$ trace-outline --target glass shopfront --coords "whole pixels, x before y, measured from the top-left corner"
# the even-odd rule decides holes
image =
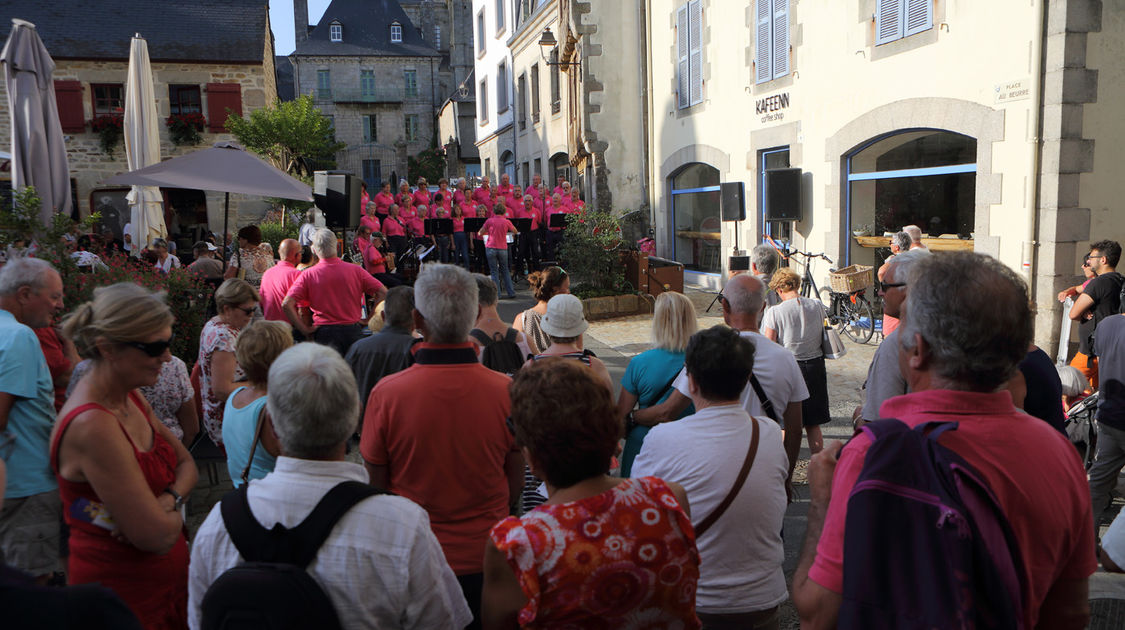
[[[671,188],[673,232],[673,258],[684,264],[686,269],[710,273],[719,273],[721,269],[720,173],[717,169],[702,163],[693,163],[682,168],[670,178]]]

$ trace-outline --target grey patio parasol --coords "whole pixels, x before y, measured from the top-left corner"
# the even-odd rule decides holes
[[[56,103],[52,76],[55,65],[32,23],[14,18],[11,33],[0,55],[0,60],[5,72],[11,128],[11,168],[14,188],[18,190],[29,185],[34,186],[42,201],[41,218],[46,225],[50,224],[56,212],[69,215],[72,210],[71,190],[65,143]]]
[[[245,150],[235,142],[218,142],[211,148],[197,151],[144,168],[107,179],[104,185],[138,185],[218,191],[226,193],[224,213],[224,246],[226,240],[230,193],[308,201],[313,201],[311,188]]]

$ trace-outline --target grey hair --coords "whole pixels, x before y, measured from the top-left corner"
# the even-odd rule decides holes
[[[769,245],[764,243],[756,246],[751,250],[751,261],[759,273],[769,276],[775,272],[779,264],[779,257],[775,249]]]
[[[901,253],[896,255],[888,261],[890,268],[894,269],[895,280],[898,282],[907,282],[911,274],[916,263],[933,253],[927,249],[916,249],[912,250],[906,249]]]
[[[766,287],[757,277],[747,274],[736,276],[723,287],[723,294],[733,312],[756,315],[760,315],[764,307],[766,298]],[[745,282],[757,283],[758,289],[754,290],[746,288]],[[740,277],[746,277],[746,281],[739,280]]]
[[[896,245],[904,252],[910,249],[913,241],[911,235],[904,231],[901,231],[894,234],[891,238],[892,244]]]
[[[0,271],[0,296],[10,296],[16,294],[20,288],[27,286],[38,291],[46,285],[46,278],[47,272],[56,270],[48,261],[37,258],[20,256],[11,258]]]
[[[1033,335],[1034,317],[1026,284],[1015,272],[992,257],[970,252],[940,252],[921,257],[912,267],[906,281],[911,285],[906,298],[900,337],[900,344],[909,351],[916,347],[916,334],[927,341],[933,372],[965,390],[985,392],[995,391],[1010,378],[1027,353]]]
[[[922,238],[922,234],[921,230],[918,226],[914,225],[908,225],[903,227],[902,231],[909,235],[913,243],[920,243]]]
[[[482,307],[488,307],[497,304],[498,300],[498,290],[495,284],[490,277],[479,273],[474,273],[472,276],[476,283],[478,291],[478,305]]]
[[[426,319],[427,341],[435,343],[464,343],[476,320],[478,308],[478,288],[470,273],[459,266],[436,263],[424,265],[415,282],[415,308]]]
[[[407,286],[398,286],[389,289],[384,300],[384,319],[386,324],[398,328],[410,329],[413,327],[412,312],[414,305],[414,288]]]
[[[350,368],[337,351],[327,346],[313,343],[300,343],[282,352],[269,368],[267,408],[283,454],[297,458],[312,459],[327,457],[340,448],[356,429],[359,412],[359,399],[355,377]]]
[[[337,239],[335,234],[327,228],[319,228],[314,233],[311,240],[311,244],[312,248],[319,258],[323,259],[337,256]]]

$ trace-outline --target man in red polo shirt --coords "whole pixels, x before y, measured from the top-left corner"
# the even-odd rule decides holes
[[[881,418],[896,418],[913,427],[932,421],[957,421],[958,427],[941,435],[940,443],[965,459],[988,484],[1010,526],[1022,557],[1024,622],[1026,628],[1084,628],[1088,620],[1087,579],[1096,569],[1091,503],[1083,467],[1068,439],[1048,424],[1037,421],[1015,407],[1006,386],[1031,343],[1034,321],[1025,284],[1013,271],[991,257],[968,252],[939,252],[915,262],[907,281],[910,287],[899,330],[899,363],[912,393],[888,399],[881,407]],[[867,434],[859,434],[844,447],[837,441],[813,457],[809,469],[811,499],[805,541],[790,591],[805,628],[835,628],[842,601],[844,563],[869,560],[844,558],[845,525],[849,498],[872,442]],[[956,589],[956,584],[935,583],[930,575],[912,575],[910,559],[895,558],[901,578],[921,589]],[[1016,627],[1016,620],[997,620],[997,627]]]
[[[287,322],[288,319],[282,306],[284,300],[290,288],[300,273],[296,266],[300,261],[301,247],[295,239],[285,239],[279,244],[278,251],[280,259],[278,263],[262,274],[260,289],[261,304],[263,315],[266,320]],[[299,304],[299,308],[308,304]]]
[[[413,327],[422,331],[424,342],[414,346],[414,366],[383,378],[373,388],[366,404],[360,447],[372,484],[418,503],[428,512],[432,529],[462,587],[478,628],[483,570],[483,551],[491,527],[508,515],[511,501],[519,497],[523,478],[523,460],[505,423],[510,409],[508,390],[511,379],[480,364],[468,334],[475,324],[478,307],[478,289],[470,273],[457,266],[436,263],[424,266],[414,285]]]
[[[320,259],[317,264],[301,272],[293,283],[282,303],[283,309],[294,328],[315,342],[331,346],[344,356],[351,345],[362,336],[364,295],[371,296],[377,304],[385,297],[386,287],[359,266],[341,261],[337,254],[337,240],[335,234],[327,228],[320,228],[313,234],[312,249]],[[308,325],[298,316],[297,305],[301,302],[307,302],[312,313],[313,326]]]
[[[482,178],[480,186],[473,191],[470,198],[478,205],[487,205],[490,203],[492,196],[489,177],[487,175]]]
[[[512,186],[510,182],[510,177],[508,173],[503,173],[500,177],[500,184],[497,189],[498,194],[503,197],[509,197],[512,193]]]

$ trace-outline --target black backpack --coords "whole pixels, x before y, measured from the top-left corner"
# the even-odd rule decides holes
[[[522,353],[517,343],[518,331],[509,327],[506,334],[503,338],[491,338],[483,331],[479,329],[473,329],[470,334],[479,341],[483,348],[481,362],[485,367],[511,376],[522,367],[525,361]]]
[[[268,530],[257,522],[250,510],[247,498],[248,483],[225,495],[221,502],[221,514],[231,540],[245,561],[221,574],[207,590],[202,601],[202,629],[207,630],[241,630],[245,629],[288,630],[311,628],[327,630],[341,627],[337,613],[327,594],[306,569],[341,517],[358,502],[382,491],[361,482],[347,481],[336,485],[318,503],[306,519],[291,530],[278,524]]]

